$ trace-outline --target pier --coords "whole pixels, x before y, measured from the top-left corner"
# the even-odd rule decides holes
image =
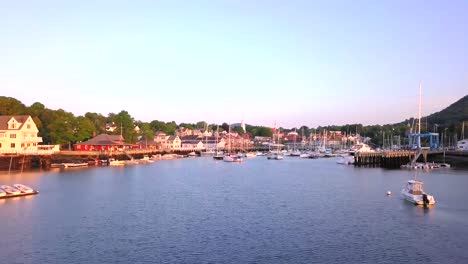
[[[400,168],[401,165],[404,165],[412,161],[425,162],[446,162],[457,167],[468,167],[468,152],[458,151],[429,150],[428,150],[423,150],[419,153],[416,151],[391,151],[371,152],[355,153],[355,166],[372,166],[386,168]]]
[[[386,168],[399,168],[400,166],[409,162],[415,157],[416,153],[415,151],[384,151],[380,152],[373,152],[355,153],[355,166],[378,166]]]

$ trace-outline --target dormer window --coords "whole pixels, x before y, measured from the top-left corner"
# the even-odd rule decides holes
[[[12,129],[15,129],[16,128],[16,124],[14,123],[12,123],[11,126]]]

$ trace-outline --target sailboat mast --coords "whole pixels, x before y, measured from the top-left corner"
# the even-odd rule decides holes
[[[418,134],[422,133],[421,132],[421,100],[422,86],[420,81],[419,90],[419,99],[418,116]]]

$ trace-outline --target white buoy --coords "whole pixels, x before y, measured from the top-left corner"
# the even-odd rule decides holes
[[[391,191],[387,191],[387,194],[388,196],[392,194]]]

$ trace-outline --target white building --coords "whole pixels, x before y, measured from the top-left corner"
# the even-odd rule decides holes
[[[23,115],[19,116],[0,116],[0,153],[37,153],[38,147],[38,143],[42,142],[42,138],[37,136],[38,132],[39,132],[37,127],[31,116],[27,115]]]

